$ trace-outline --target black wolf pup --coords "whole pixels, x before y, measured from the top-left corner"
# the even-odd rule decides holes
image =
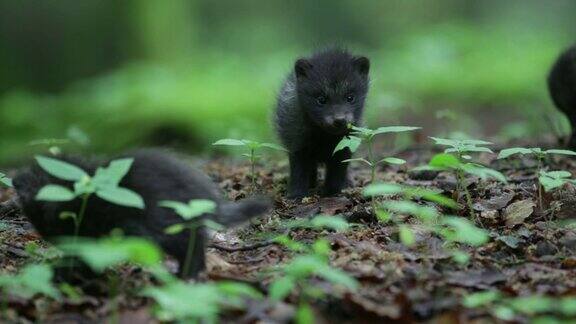
[[[569,147],[576,150],[576,46],[573,46],[562,53],[553,66],[548,77],[548,86],[550,94],[556,107],[566,115],[570,122],[572,130],[572,134],[569,143]]]
[[[122,229],[126,235],[146,237],[156,242],[168,254],[179,260],[181,277],[186,253],[189,234],[188,230],[175,235],[166,234],[164,230],[169,226],[184,221],[171,209],[159,206],[159,202],[166,200],[180,201],[185,203],[193,199],[208,199],[217,203],[216,214],[203,215],[223,225],[235,225],[266,212],[270,206],[268,199],[247,199],[237,203],[228,202],[222,198],[213,182],[204,174],[191,168],[187,163],[173,155],[161,150],[147,149],[124,155],[118,158],[134,158],[132,167],[120,183],[121,187],[127,188],[141,195],[145,203],[145,210],[116,205],[101,199],[95,195],[90,196],[84,218],[79,231],[79,236],[98,237],[107,235],[115,228]],[[60,219],[60,213],[66,211],[78,212],[81,203],[79,199],[67,202],[55,202],[39,201],[34,198],[39,190],[47,184],[57,184],[71,188],[72,183],[55,178],[43,171],[37,164],[30,168],[22,171],[14,178],[13,182],[23,212],[41,235],[48,240],[60,236],[72,236],[74,232],[73,222],[69,219]],[[205,229],[199,228],[196,233],[196,240],[189,274],[194,277],[205,268]],[[89,161],[79,158],[63,157],[62,160],[78,166],[93,175],[98,166],[106,165],[110,162]]]
[[[301,198],[308,195],[310,187],[316,186],[318,163],[326,163],[326,175],[324,195],[338,194],[347,182],[347,164],[341,161],[351,158],[351,153],[347,148],[333,155],[333,151],[338,143],[348,132],[348,124],[358,125],[361,120],[369,85],[369,73],[370,63],[368,58],[361,56],[354,56],[344,49],[332,48],[317,53],[308,58],[297,59],[294,70],[285,81],[278,96],[275,118],[276,129],[282,142],[289,151],[290,175],[288,194],[289,198]]]

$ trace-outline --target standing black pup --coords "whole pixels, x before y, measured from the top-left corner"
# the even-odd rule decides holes
[[[115,228],[121,228],[126,235],[146,237],[155,241],[169,254],[178,259],[182,271],[188,244],[189,230],[175,235],[168,235],[164,231],[169,225],[184,222],[172,209],[159,206],[159,201],[172,200],[186,203],[193,199],[210,199],[218,204],[215,215],[204,215],[223,225],[235,225],[267,211],[271,204],[266,200],[249,199],[236,203],[227,202],[223,200],[216,187],[206,175],[193,169],[185,162],[166,152],[158,150],[141,150],[118,158],[133,158],[134,162],[128,173],[120,182],[120,186],[130,189],[141,195],[145,203],[145,210],[114,205],[93,195],[89,198],[85,215],[79,231],[79,236],[98,237],[107,235]],[[58,184],[71,188],[72,183],[55,178],[46,173],[39,166],[35,165],[29,169],[21,172],[12,180],[24,213],[40,234],[49,240],[55,237],[73,235],[74,226],[70,219],[62,219],[58,216],[64,211],[78,212],[81,203],[79,199],[68,202],[49,202],[36,200],[35,196],[42,187],[48,184]],[[194,277],[205,268],[205,230],[201,228],[197,230],[190,274]],[[110,162],[101,163],[75,158],[61,158],[80,167],[90,174],[93,174],[99,165],[106,165]]]
[[[553,66],[548,78],[548,85],[550,94],[557,108],[561,110],[568,118],[571,124],[572,130],[572,134],[569,143],[569,147],[576,150],[576,46],[573,46],[561,54]]]
[[[335,48],[319,52],[308,58],[297,59],[294,69],[285,82],[278,96],[275,123],[280,139],[289,151],[290,172],[289,191],[289,198],[300,198],[308,195],[309,188],[316,185],[318,163],[326,163],[326,178],[324,192],[325,196],[339,193],[346,183],[348,163],[341,162],[351,157],[351,152],[347,149],[332,155],[336,145],[348,133],[348,124],[358,125],[361,119],[368,90],[370,61],[365,57],[355,56],[344,50]]]

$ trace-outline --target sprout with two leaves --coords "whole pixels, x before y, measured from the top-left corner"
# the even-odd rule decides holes
[[[49,184],[41,188],[34,199],[41,201],[58,202],[71,201],[77,198],[81,198],[81,204],[79,212],[69,211],[64,212],[59,216],[63,219],[70,218],[74,221],[74,239],[78,236],[79,230],[85,214],[89,197],[93,194],[102,199],[117,205],[142,209],[145,207],[144,201],[140,195],[133,191],[119,186],[120,182],[129,171],[133,163],[133,159],[129,158],[114,160],[106,167],[99,167],[93,176],[88,175],[84,170],[70,163],[49,157],[37,156],[36,159],[40,167],[49,174],[59,179],[73,182],[73,190],[61,185]]]
[[[561,186],[568,182],[573,182],[568,178],[572,177],[570,173],[566,171],[550,171],[546,172],[544,169],[544,163],[547,157],[551,155],[559,155],[576,156],[576,152],[570,150],[558,149],[543,150],[540,148],[522,148],[518,147],[514,148],[510,148],[499,151],[498,159],[504,159],[519,155],[531,155],[535,157],[538,163],[536,175],[539,181],[538,190],[538,199],[540,210],[544,210],[542,188],[543,186],[545,191],[549,191]]]
[[[205,226],[217,229],[222,229],[223,227],[219,224],[207,218],[200,218],[201,216],[215,212],[217,207],[216,203],[210,200],[202,199],[195,200],[191,200],[187,203],[183,203],[178,201],[160,201],[159,206],[173,209],[185,222],[174,224],[166,228],[165,233],[173,235],[180,233],[185,230],[189,230],[189,239],[184,264],[180,266],[182,270],[182,276],[185,278],[190,277],[192,271],[191,267],[194,256],[194,251],[196,242],[196,238],[198,227]]]
[[[241,139],[243,140],[233,139],[220,139],[211,145],[220,146],[239,146],[244,147],[248,149],[248,153],[244,153],[241,155],[246,157],[250,160],[251,166],[251,187],[254,192],[256,185],[256,174],[255,170],[256,164],[258,160],[261,156],[256,154],[259,149],[266,148],[279,151],[286,151],[286,149],[276,144],[270,143],[263,143],[251,140]]]
[[[353,154],[362,143],[366,143],[368,151],[368,156],[365,158],[356,158],[344,160],[343,162],[361,162],[369,166],[371,170],[371,183],[374,183],[376,176],[376,167],[381,164],[385,163],[389,164],[400,165],[405,163],[405,161],[399,158],[393,157],[385,157],[378,160],[374,153],[373,142],[375,136],[382,134],[406,132],[421,129],[420,127],[402,126],[395,126],[381,127],[373,130],[368,128],[352,126],[350,135],[345,137],[339,142],[334,151],[335,153],[348,147]]]

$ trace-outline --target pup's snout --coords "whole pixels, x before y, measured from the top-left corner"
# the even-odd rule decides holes
[[[338,116],[334,118],[333,122],[333,126],[337,128],[343,128],[347,126],[348,122],[347,118],[344,116]]]

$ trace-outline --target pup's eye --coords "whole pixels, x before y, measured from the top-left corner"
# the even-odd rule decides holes
[[[324,96],[318,96],[316,99],[317,103],[320,105],[325,105],[327,102],[327,98]]]
[[[346,101],[349,103],[353,103],[355,100],[355,96],[351,94],[346,96]]]

